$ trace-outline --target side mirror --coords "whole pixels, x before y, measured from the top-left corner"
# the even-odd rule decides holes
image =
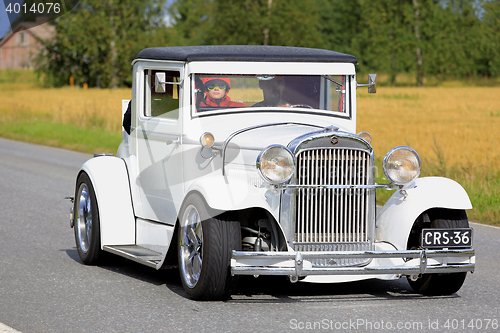
[[[155,73],[155,92],[158,93],[165,93],[166,91],[166,73],[164,72],[159,72]]]
[[[368,77],[368,82],[369,80],[368,87],[368,93],[376,93],[376,74],[369,74]]]
[[[359,87],[367,86],[368,88],[368,93],[376,93],[376,74],[369,74],[368,79],[369,83],[367,84],[360,84],[356,83],[356,88]]]

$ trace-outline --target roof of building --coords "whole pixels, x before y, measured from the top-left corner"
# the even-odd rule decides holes
[[[55,27],[51,25],[46,23],[40,25],[40,21],[35,22],[22,22],[15,26],[13,30],[9,31],[0,41],[0,47],[4,44],[16,33],[21,30],[26,31],[30,33],[36,37],[42,40],[46,40],[52,38],[56,33]]]
[[[277,46],[247,45],[214,45],[212,46],[194,46],[172,47],[162,47],[148,48],[143,50],[138,53],[135,59],[160,60],[170,60],[190,62],[195,61],[246,61],[269,62],[336,62],[357,64],[357,60],[354,56],[333,51],[321,49],[295,47]]]

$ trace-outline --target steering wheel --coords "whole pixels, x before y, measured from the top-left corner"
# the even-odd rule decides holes
[[[291,105],[290,107],[295,108],[306,108],[313,109],[313,107],[309,105],[305,104],[293,104],[295,105]]]

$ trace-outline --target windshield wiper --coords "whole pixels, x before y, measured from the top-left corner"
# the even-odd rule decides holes
[[[334,83],[340,87],[342,87],[342,84],[337,82],[329,75],[322,75],[323,78],[325,78]]]

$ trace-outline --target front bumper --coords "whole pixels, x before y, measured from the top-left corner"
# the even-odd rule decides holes
[[[449,273],[474,271],[475,265],[475,250],[471,249],[413,250],[395,251],[342,251],[320,252],[260,252],[232,251],[231,268],[232,275],[279,275],[295,277],[302,277],[310,275],[365,275],[384,274],[415,275],[429,273]],[[373,260],[368,265],[343,267],[313,266],[310,260],[317,259],[323,259],[332,260],[349,258],[369,258]],[[393,258],[397,260],[379,260]],[[450,264],[447,262],[456,262]]]

